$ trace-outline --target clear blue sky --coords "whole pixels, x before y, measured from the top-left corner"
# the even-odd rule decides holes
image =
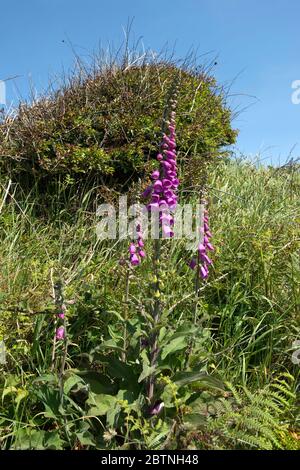
[[[24,97],[28,96],[30,76],[38,92],[45,88],[50,75],[69,68],[74,59],[69,40],[79,55],[86,55],[98,46],[100,40],[104,45],[109,41],[117,45],[123,40],[122,26],[126,26],[128,19],[133,19],[133,30],[135,38],[142,37],[144,45],[158,51],[168,42],[171,48],[176,43],[176,56],[184,56],[191,47],[197,48],[200,53],[211,52],[211,57],[218,55],[218,64],[215,69],[215,75],[221,83],[230,82],[236,77],[232,90],[237,95],[234,102],[242,108],[252,103],[235,121],[234,125],[240,129],[238,148],[249,155],[262,151],[262,156],[276,163],[284,161],[294,144],[298,144],[292,156],[300,156],[300,105],[292,104],[291,97],[293,91],[291,85],[294,80],[300,80],[300,0],[115,0],[11,0],[1,3],[0,79],[3,80],[16,75],[20,77],[6,83],[7,101],[17,103],[19,91]]]

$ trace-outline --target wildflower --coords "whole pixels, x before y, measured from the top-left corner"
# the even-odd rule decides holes
[[[142,197],[145,198],[146,198],[151,194],[152,190],[152,186],[148,186],[144,191],[142,194]]]
[[[156,170],[152,172],[151,177],[152,179],[157,180],[160,176],[160,172],[157,170]]]
[[[202,279],[207,279],[209,272],[209,266],[212,265],[212,261],[207,254],[207,251],[214,251],[214,248],[210,241],[212,237],[209,226],[208,210],[205,207],[204,212],[204,217],[203,224],[200,228],[201,240],[198,247],[200,265],[199,268],[199,273]],[[195,269],[197,263],[194,257],[189,264],[191,269]],[[206,205],[206,201],[202,201]]]
[[[200,268],[200,274],[203,279],[206,279],[208,276],[208,271],[207,269],[203,264]]]
[[[129,252],[131,255],[135,254],[136,250],[136,248],[134,244],[132,242],[129,247]]]
[[[150,408],[149,413],[149,414],[153,416],[157,415],[163,410],[164,406],[164,402],[162,401],[156,401],[154,405]]]
[[[117,433],[114,428],[109,428],[108,430],[103,433],[103,438],[105,442],[110,442],[115,438],[113,437],[117,436]]]
[[[170,226],[174,225],[174,217],[169,213],[175,210],[177,203],[177,197],[176,192],[179,185],[179,181],[177,177],[176,152],[176,129],[175,122],[176,114],[175,110],[177,102],[176,99],[170,100],[170,120],[165,122],[167,127],[166,132],[162,136],[162,140],[160,144],[160,150],[156,157],[160,167],[156,169],[151,173],[152,184],[147,187],[142,194],[143,199],[148,199],[147,207],[148,211],[159,212],[159,218],[162,236],[166,238],[170,238],[174,236],[174,232]],[[143,249],[144,245],[141,236],[136,244],[131,244],[129,249],[130,255],[130,263],[134,266],[140,264],[140,260],[147,255]]]
[[[146,257],[146,253],[143,249],[144,245],[143,236],[143,234],[140,223],[136,227],[136,234],[137,238],[135,242],[131,242],[129,246],[129,250],[130,256],[129,260],[131,265],[135,266],[139,265],[142,259]],[[157,208],[159,207],[157,203]]]
[[[197,264],[197,262],[195,258],[194,258],[190,261],[189,266],[192,270],[194,270]]]
[[[137,255],[136,254],[132,254],[130,257],[130,262],[132,266],[135,266],[140,264],[140,261]]]
[[[65,330],[63,326],[61,326],[57,328],[56,333],[56,339],[59,340],[63,340],[65,336]]]

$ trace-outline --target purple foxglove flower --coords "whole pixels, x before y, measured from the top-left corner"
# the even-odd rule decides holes
[[[212,263],[212,261],[205,253],[200,255],[201,256],[201,260],[204,261],[209,265],[213,264]]]
[[[173,196],[173,191],[168,189],[169,190],[165,190],[164,192],[164,196],[167,198],[169,198]]]
[[[201,235],[203,233],[203,242],[200,243],[198,247],[199,256],[202,263],[200,267],[200,275],[203,279],[207,279],[209,272],[209,266],[212,265],[212,261],[207,254],[207,250],[214,251],[214,246],[210,243],[210,239],[212,236],[209,230],[208,219],[208,212],[206,208],[204,211],[205,214],[203,227],[202,225],[199,230]]]
[[[160,217],[160,221],[161,221],[170,225],[171,224],[174,222],[174,219],[172,215],[168,213],[165,213],[163,212]]]
[[[155,190],[160,189],[162,189],[162,181],[158,179],[158,180],[155,181],[153,185],[153,187]]]
[[[136,248],[134,244],[132,242],[129,247],[129,252],[130,254],[134,254],[136,252]]]
[[[166,156],[172,159],[174,159],[176,157],[176,153],[172,151],[168,150],[165,151]]]
[[[65,331],[63,326],[61,326],[57,328],[56,333],[56,339],[59,340],[63,340],[65,336]]]
[[[157,194],[160,195],[162,193],[163,189],[162,187],[158,188],[160,187],[153,189],[153,194]]]
[[[167,209],[167,203],[165,199],[161,199],[159,203],[160,209],[164,209],[166,207]]]
[[[177,202],[174,196],[172,197],[167,199],[167,202],[170,208],[174,206],[175,204],[176,206],[176,202]]]
[[[152,190],[152,186],[148,186],[144,191],[142,194],[142,197],[145,198],[146,198],[151,194]]]
[[[165,238],[169,238],[173,237],[174,233],[171,229],[169,225],[162,224],[162,231]]]
[[[160,401],[158,401],[150,408],[149,413],[149,414],[153,416],[157,415],[163,410],[164,406],[164,402]]]
[[[202,254],[202,253],[204,254],[206,250],[204,245],[201,243],[200,243],[198,247],[198,251]]]
[[[152,179],[157,180],[158,180],[160,176],[160,172],[157,170],[156,170],[152,172],[151,177]]]
[[[195,258],[194,258],[190,261],[189,266],[192,270],[194,270],[197,265],[197,262]]]
[[[158,211],[159,209],[159,203],[151,203],[147,205],[148,210],[151,211]]]
[[[172,168],[172,164],[167,161],[163,161],[162,164],[165,170],[171,169]]]
[[[153,194],[151,198],[151,202],[156,203],[160,201],[160,195],[158,194]]]
[[[176,194],[179,183],[177,176],[176,154],[175,129],[175,120],[176,114],[175,109],[176,103],[173,99],[170,104],[170,110],[169,119],[166,123],[168,127],[168,132],[163,134],[161,144],[162,151],[155,156],[160,163],[160,168],[153,171],[151,175],[153,182],[144,192],[143,195],[145,198],[151,195],[151,198],[147,206],[148,211],[159,211],[160,220],[160,226],[164,237],[173,237],[174,233],[170,226],[174,226],[174,217],[169,214],[167,216],[163,213],[165,209],[169,209],[174,210],[177,203],[177,196]],[[132,265],[136,265],[140,263],[140,259],[145,256],[142,232],[140,235],[135,247],[139,249],[134,252],[130,252],[130,261]]]
[[[167,161],[172,164],[175,162],[175,156],[168,156],[166,157],[166,161]]]
[[[203,279],[206,279],[208,277],[208,273],[207,269],[203,266],[201,266],[200,269],[200,274]]]
[[[167,189],[171,187],[172,186],[172,182],[168,179],[163,179],[163,187]]]
[[[57,314],[58,318],[63,319],[65,318],[65,314],[66,313],[62,312]]]
[[[140,264],[140,261],[136,254],[132,254],[130,258],[130,262],[132,266],[135,266]]]

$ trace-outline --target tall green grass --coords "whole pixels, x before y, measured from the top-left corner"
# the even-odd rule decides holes
[[[169,268],[169,275],[166,279],[165,295],[171,305],[174,324],[184,321],[202,328],[201,341],[188,360],[188,367],[196,366],[254,394],[272,385],[287,373],[290,381],[290,398],[285,404],[287,411],[284,417],[284,438],[284,447],[291,448],[296,445],[292,435],[299,432],[299,409],[294,397],[297,392],[300,366],[292,363],[293,341],[300,339],[300,274],[299,251],[300,246],[299,213],[300,179],[296,170],[259,167],[243,161],[232,161],[219,165],[210,176],[209,186],[210,216],[216,250],[212,275],[200,294],[197,317],[194,318],[193,274],[185,264],[186,253],[181,239],[171,243],[170,255],[165,261]],[[7,364],[1,365],[0,444],[6,448],[23,448],[18,443],[28,428],[34,430],[43,429],[43,443],[38,441],[38,435],[31,435],[38,443],[32,447],[51,448],[51,426],[41,419],[41,403],[50,403],[44,388],[32,393],[39,376],[49,373],[51,365],[51,344],[53,333],[53,284],[58,277],[63,280],[66,298],[72,302],[68,305],[70,342],[66,369],[76,369],[88,361],[91,351],[117,331],[121,331],[125,307],[129,318],[134,320],[140,307],[139,300],[142,292],[147,293],[149,278],[137,275],[131,275],[129,298],[124,300],[126,274],[119,262],[121,256],[127,256],[127,244],[122,242],[98,243],[95,228],[97,218],[91,207],[92,193],[71,195],[64,208],[54,203],[47,216],[37,215],[34,193],[22,198],[12,185],[6,192],[8,181],[1,181],[0,254],[2,262],[0,282],[0,333],[5,342],[7,350]],[[80,446],[89,447],[93,435],[100,431],[94,423],[88,429],[89,418],[84,418],[79,403],[70,399],[71,410],[60,424],[67,428],[65,441],[59,439],[54,448],[74,448],[72,433],[82,434]],[[231,433],[219,446],[228,445]],[[94,370],[106,368],[97,362]],[[47,416],[56,412],[54,406]],[[257,400],[248,397],[251,404]],[[102,440],[97,446],[105,446]]]

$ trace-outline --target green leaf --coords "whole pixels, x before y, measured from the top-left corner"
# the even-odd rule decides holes
[[[124,349],[116,344],[115,340],[113,339],[108,339],[110,340],[103,341],[99,347],[98,349],[101,350],[109,349],[118,351],[123,352],[124,352]]]
[[[77,370],[76,372],[83,380],[85,384],[89,387],[90,391],[96,394],[113,394],[115,391],[115,387],[105,375],[95,371],[86,369],[88,370]]]
[[[118,418],[119,414],[121,410],[121,406],[118,404],[111,408],[107,411],[107,422],[108,426],[113,428],[116,427],[116,422]]]
[[[74,374],[73,374],[69,377],[68,377],[64,383],[64,392],[66,395],[69,394],[69,393],[74,386],[80,383],[84,383],[83,379],[80,377]]]
[[[142,382],[144,379],[148,377],[155,372],[156,368],[155,366],[151,366],[145,363],[143,365],[143,369],[138,379],[138,383]]]
[[[169,354],[174,353],[187,347],[187,341],[186,337],[182,336],[179,336],[170,341],[162,350],[161,357],[163,361]]]
[[[167,328],[164,326],[163,325],[160,329],[159,333],[159,337],[158,340],[159,344],[162,344],[162,342],[165,337],[167,332]]]
[[[76,436],[80,443],[84,446],[94,446],[96,445],[93,439],[93,437],[92,435],[88,430],[77,433],[76,432]]]
[[[17,411],[22,400],[26,398],[29,394],[29,392],[25,389],[18,389],[17,391],[17,395],[15,399],[15,402],[17,405],[16,409]]]
[[[44,445],[44,446],[46,449],[55,450],[62,450],[64,442],[59,435],[59,432],[55,431],[47,432],[45,432]]]
[[[44,450],[44,442],[45,431],[40,430],[36,430],[28,428],[19,428],[15,434],[15,440],[11,448],[14,450]]]
[[[89,414],[93,415],[94,416],[103,416],[107,414],[107,412],[115,407],[117,400],[116,396],[101,394],[97,394],[91,393],[87,401],[87,404],[90,405]]]
[[[54,384],[58,383],[57,375],[53,374],[42,374],[33,381],[33,383],[39,382],[56,383]]]
[[[187,324],[180,326],[172,336],[170,339],[172,340],[179,337],[185,337],[190,336],[197,332],[198,329],[199,328],[192,325],[185,325]]]
[[[179,388],[186,385],[197,382],[201,382],[201,384],[207,385],[211,388],[215,388],[217,389],[224,390],[225,388],[224,383],[219,380],[209,375],[205,372],[201,372],[189,371],[187,372],[180,372],[175,374],[172,379],[173,381]]]
[[[111,357],[108,364],[109,371],[109,375],[112,377],[124,379],[125,378],[128,380],[132,381],[132,380],[136,379],[133,370],[132,366],[127,364],[123,362],[118,358],[114,357]]]

